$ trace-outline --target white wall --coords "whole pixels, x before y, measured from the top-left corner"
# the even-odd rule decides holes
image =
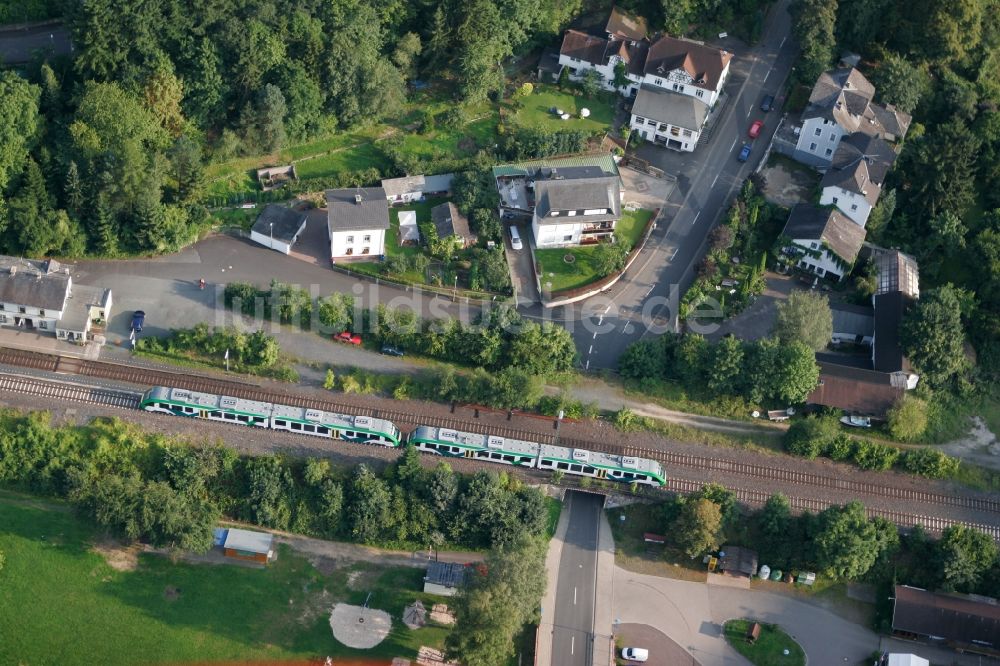
[[[864,227],[870,214],[872,207],[864,196],[835,186],[828,186],[822,190],[820,205],[834,205],[846,216],[858,225]],[[868,187],[876,187],[873,183]]]
[[[384,254],[385,231],[380,229],[372,230],[346,231],[331,232],[330,237],[332,258],[342,258],[349,257],[353,259],[360,257],[369,257],[373,261],[378,260],[380,255]],[[364,252],[364,248],[368,248],[368,253]],[[371,237],[366,241],[365,236]]]
[[[797,261],[798,267],[811,272],[821,277],[834,277],[839,280],[843,278],[844,271],[834,259],[828,250],[824,249],[821,242],[817,239],[793,239],[793,243],[804,248],[821,251],[822,255],[818,258],[809,254],[802,254]]]
[[[627,73],[626,75],[631,84],[624,88],[618,89],[613,85],[615,65],[620,59],[616,56],[612,56],[606,65],[598,65],[560,54],[559,59],[560,65],[570,69],[570,78],[578,81],[586,70],[593,69],[599,72],[603,77],[603,86],[605,90],[617,92],[625,96],[634,96],[643,78]]]
[[[678,69],[665,74],[645,74],[643,83],[696,98],[711,107],[715,105],[728,75],[729,69],[728,64],[720,77],[718,87],[714,90],[709,90],[695,85],[693,79],[684,70]]]
[[[251,240],[271,249],[278,251],[285,254],[289,254],[291,249],[291,244],[285,243],[277,239],[272,240],[269,234],[261,234],[255,231],[251,231]]]
[[[638,121],[639,117],[633,114],[630,121],[630,126],[633,132],[637,132],[644,140],[653,141],[658,137],[667,140],[675,140],[681,142],[680,147],[674,146],[668,146],[682,152],[693,152],[697,144],[700,132],[665,123],[659,123],[653,121],[654,125],[649,125],[650,119],[643,118],[643,122]],[[672,132],[675,128],[677,132],[677,137]],[[690,133],[689,137],[686,133]],[[665,145],[661,143],[657,145]]]
[[[532,222],[532,231],[535,239],[536,247],[542,248],[575,245],[579,245],[582,233],[583,223],[540,224],[538,216],[534,214]]]
[[[843,128],[837,123],[820,118],[811,118],[804,121],[797,143],[797,149],[801,151],[806,152],[827,163],[832,162],[833,155],[845,133]]]

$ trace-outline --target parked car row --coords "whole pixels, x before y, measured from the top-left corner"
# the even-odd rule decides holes
[[[750,126],[748,132],[748,137],[752,140],[757,139],[762,133],[765,123],[763,120],[754,120]],[[743,163],[747,162],[752,150],[752,142],[744,142],[737,156],[738,161]],[[766,95],[763,100],[760,106],[760,110],[766,113],[771,111],[774,107],[775,97],[772,95]]]

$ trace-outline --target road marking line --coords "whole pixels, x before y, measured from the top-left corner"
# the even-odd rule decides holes
[[[598,324],[600,327],[603,323],[603,315],[601,315],[600,317],[599,315],[599,320]]]
[[[585,370],[589,370],[589,364],[590,360],[588,359],[586,362]]]
[[[604,309],[604,313],[606,314],[609,310],[611,306],[610,304]]]
[[[763,82],[767,82],[766,81],[769,76],[771,70],[769,70],[766,74],[764,78]]]
[[[592,339],[596,339],[597,332],[595,331],[593,335]]]
[[[719,178],[719,174],[717,174],[717,175],[713,181],[711,186],[710,189],[714,189],[715,186]]]
[[[737,142],[738,138],[739,137],[735,138],[731,146],[730,151],[733,150]]]
[[[747,113],[746,116],[748,118],[752,112],[753,111],[753,107],[749,108]]]
[[[578,604],[577,603],[577,587],[574,587],[574,605]]]
[[[571,636],[571,655],[575,654],[575,636]]]
[[[785,42],[787,38],[788,37],[783,37],[779,45],[779,49],[782,47]]]
[[[701,211],[699,211],[695,216],[691,223],[692,225],[693,226],[696,222],[699,216]]]
[[[671,262],[676,256],[679,250],[679,246],[678,248],[675,248],[674,252],[671,254],[670,258]]]
[[[588,352],[588,356],[590,354],[592,354],[593,349],[593,345],[590,345]]]
[[[647,297],[651,294],[655,287],[655,284],[653,287],[652,285],[646,293],[645,296],[647,296]]]

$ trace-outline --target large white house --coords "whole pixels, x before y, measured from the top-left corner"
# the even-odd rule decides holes
[[[619,176],[604,171],[597,166],[574,167],[542,169],[535,178],[533,184],[535,205],[532,217],[532,230],[537,248],[545,248],[596,243],[613,236],[616,221],[621,217],[621,192]]]
[[[800,161],[819,167],[826,167],[831,163],[842,138],[846,135],[858,132],[894,143],[904,137],[912,118],[889,105],[883,106],[874,103],[875,88],[855,67],[845,67],[827,71],[820,75],[810,95],[808,104],[802,115],[802,121],[795,147],[795,157]]]
[[[840,280],[851,271],[865,238],[865,229],[849,219],[836,208],[824,208],[811,204],[798,204],[792,209],[782,234],[790,240],[791,246],[784,249],[785,253],[797,257],[796,266],[820,277]]]
[[[111,315],[112,298],[111,289],[73,284],[68,268],[51,259],[39,262],[0,255],[0,325],[27,330],[34,329],[55,334],[57,338],[82,342],[87,340],[95,324],[103,325]]]
[[[591,69],[601,74],[603,87],[637,99],[630,121],[631,129],[646,139],[677,150],[692,151],[711,109],[718,100],[728,75],[732,54],[695,41],[665,36],[651,44],[647,39],[644,21],[628,15],[615,8],[606,28],[606,36],[597,36],[574,30],[565,33],[558,60],[560,68],[568,69],[571,78],[578,79]],[[619,70],[621,86],[615,86],[616,70]]]
[[[389,227],[388,203],[385,191],[381,186],[376,188],[352,188],[326,191],[331,258],[334,263],[339,260],[361,260],[368,261],[379,260],[385,253],[385,235]]]
[[[877,204],[885,179],[897,155],[889,144],[875,136],[856,132],[842,139],[820,184],[821,192],[820,204],[824,206],[833,205],[854,222],[864,227],[873,208]]]

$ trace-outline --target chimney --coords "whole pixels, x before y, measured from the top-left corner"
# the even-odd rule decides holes
[[[362,196],[360,193],[356,193],[355,196],[355,200],[356,204],[361,204],[362,202]]]

